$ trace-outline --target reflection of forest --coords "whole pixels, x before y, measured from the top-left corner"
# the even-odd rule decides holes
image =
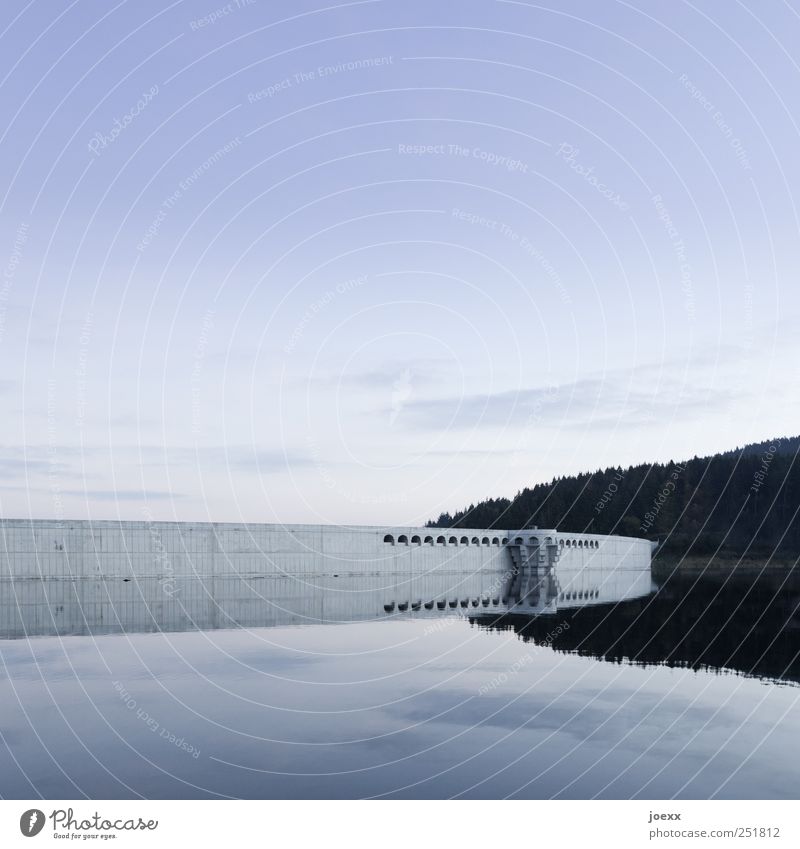
[[[534,619],[510,615],[495,620],[477,616],[473,621],[492,629],[515,630],[523,640],[550,646],[556,651],[571,652],[608,661],[734,671],[748,675],[782,681],[800,682],[800,580],[718,581],[677,579],[667,583],[653,597],[615,605],[596,606]],[[569,627],[557,627],[564,621]]]

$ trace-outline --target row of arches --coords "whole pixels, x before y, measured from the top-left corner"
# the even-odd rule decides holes
[[[500,603],[500,598],[496,597],[492,598],[484,596],[479,598],[448,599],[442,599],[435,601],[430,601],[423,603],[421,599],[411,602],[407,601],[396,603],[394,601],[384,604],[384,611],[389,614],[396,609],[402,613],[408,610],[417,611],[423,608],[427,610],[432,610],[435,605],[438,610],[444,610],[448,607],[452,609],[461,608],[465,609],[471,606],[476,608],[480,605],[487,608],[490,604],[497,607]]]
[[[570,539],[564,540],[559,540],[559,545],[568,548],[586,548],[595,549],[599,548],[599,541],[595,540]]]
[[[487,546],[492,545],[496,546],[508,544],[508,538],[503,538],[495,537],[491,539],[487,537],[480,538],[476,537],[468,538],[466,535],[459,538],[455,536],[446,537],[442,535],[435,538],[429,535],[422,538],[416,534],[409,539],[407,535],[399,535],[396,540],[391,534],[386,534],[383,541],[387,544],[421,545],[425,544],[430,545],[483,545]]]
[[[470,538],[466,536],[448,536],[440,535],[436,537],[429,535],[422,537],[418,535],[412,535],[409,542],[409,536],[402,534],[396,538],[391,534],[386,534],[383,540],[385,544],[412,545],[473,545],[496,546],[508,544],[510,539],[497,537],[490,538],[486,536],[480,538],[476,536]],[[595,549],[599,548],[599,541],[595,540],[571,539],[558,539],[559,546],[567,548],[580,548]],[[520,536],[512,540],[515,545],[538,545],[542,542],[539,537],[530,537],[526,539]],[[544,545],[553,545],[552,537],[544,537]]]
[[[527,541],[522,537],[516,537],[513,542],[516,545],[521,545],[526,544],[532,546],[536,546],[540,545],[540,539],[537,537],[529,537]],[[544,538],[544,544],[549,545],[553,544],[553,539],[549,536]]]
[[[582,600],[595,599],[599,597],[599,589],[593,589],[591,590],[571,591],[559,594],[558,601],[565,601]]]
[[[463,598],[431,600],[424,603],[420,598],[414,601],[392,602],[384,604],[384,611],[389,614],[395,611],[404,612],[409,610],[418,611],[422,609],[433,610],[434,606],[439,610],[462,608],[466,609],[470,607],[476,608],[482,605],[483,607],[498,606],[501,602],[505,605],[510,601],[506,598],[482,596],[474,598]],[[597,599],[599,595],[599,588],[589,590],[569,591],[561,593],[558,597],[558,601],[569,601]],[[537,601],[532,598],[528,600],[528,606],[536,606]]]

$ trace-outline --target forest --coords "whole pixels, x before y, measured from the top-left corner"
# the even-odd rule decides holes
[[[451,514],[446,512],[427,524],[432,527],[454,527],[519,529],[537,526],[565,531],[644,537],[661,542],[661,553],[688,556],[796,558],[800,553],[800,466],[798,462],[799,436],[746,445],[731,451],[682,461],[610,468],[558,478],[523,489],[512,498],[490,498]]]

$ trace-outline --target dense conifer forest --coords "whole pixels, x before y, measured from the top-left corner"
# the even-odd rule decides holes
[[[661,541],[663,554],[732,557],[765,557],[796,558],[800,553],[800,436],[752,444],[717,455],[663,464],[646,464],[623,468],[612,468],[557,478],[521,491],[513,498],[491,498],[452,514],[444,513],[429,526],[516,529],[537,526],[565,531],[639,536]]]

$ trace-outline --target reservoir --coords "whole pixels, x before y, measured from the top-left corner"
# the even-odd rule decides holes
[[[797,786],[796,741],[800,733],[798,640],[800,591],[795,580],[732,582],[672,580],[632,592],[618,579],[616,600],[588,595],[597,578],[587,566],[586,585],[560,581],[528,603],[533,584],[512,599],[482,571],[503,549],[501,533],[497,544],[472,548],[464,575],[398,568],[364,556],[361,565],[326,574],[259,575],[257,567],[224,571],[173,567],[166,593],[163,573],[117,574],[74,570],[22,577],[5,572],[0,600],[0,696],[1,702],[0,796],[15,798],[794,798]],[[393,529],[379,549],[396,564],[398,529]],[[48,559],[38,562],[68,563],[56,540],[47,539]],[[447,560],[446,542],[435,556]]]

